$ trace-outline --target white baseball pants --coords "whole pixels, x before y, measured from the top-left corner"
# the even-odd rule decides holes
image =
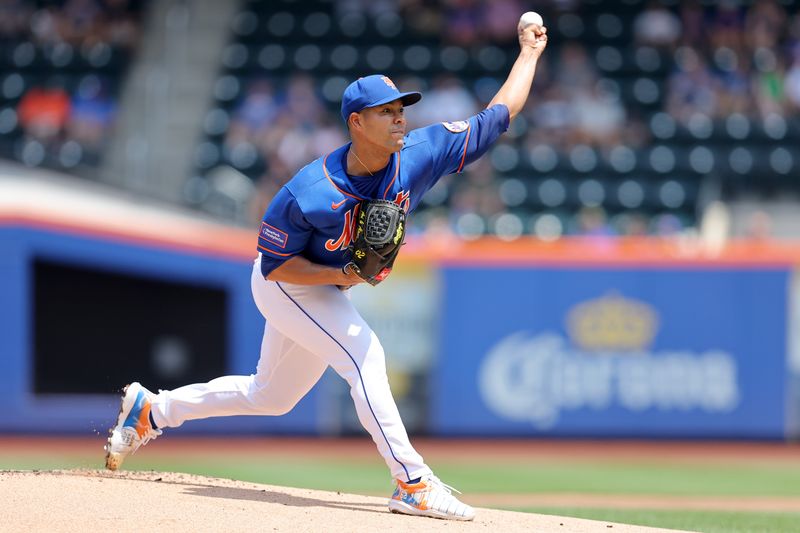
[[[425,475],[432,472],[411,445],[390,390],[386,373],[384,351],[377,337],[353,306],[347,294],[332,286],[296,285],[263,280],[258,259],[254,265],[251,281],[252,292],[257,306],[267,320],[256,374],[247,376],[224,376],[205,383],[188,385],[171,391],[162,391],[153,399],[152,414],[158,428],[181,426],[184,421],[219,416],[248,415],[281,415],[289,412],[320,378],[329,365],[348,382],[359,420],[371,436],[394,477],[406,481]]]

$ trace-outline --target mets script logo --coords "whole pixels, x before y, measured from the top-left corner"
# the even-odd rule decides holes
[[[358,210],[359,206],[357,203],[354,208],[344,213],[344,221],[340,235],[335,239],[330,239],[325,242],[325,249],[332,252],[338,250],[346,250],[353,241],[355,237],[358,217]],[[407,213],[410,206],[410,192],[402,191],[396,193],[393,202],[401,207]]]

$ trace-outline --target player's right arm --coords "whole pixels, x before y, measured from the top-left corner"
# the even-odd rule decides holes
[[[519,40],[521,49],[518,57],[514,64],[510,73],[506,80],[487,107],[491,107],[497,104],[504,104],[508,109],[510,119],[514,118],[522,109],[529,95],[539,58],[547,45],[546,26],[528,26],[524,28],[518,28]]]
[[[425,141],[430,150],[432,165],[426,179],[418,180],[416,192],[425,192],[443,175],[461,172],[465,166],[482,156],[508,127],[510,122],[522,109],[530,91],[538,61],[547,44],[546,28],[542,26],[518,27],[521,51],[508,77],[485,110],[467,120],[456,122],[447,122],[412,131],[409,136],[411,139]]]
[[[349,286],[364,281],[351,271],[346,273],[340,268],[315,263],[300,255],[308,244],[313,227],[306,219],[295,197],[287,188],[283,187],[276,195],[266,210],[259,233],[258,249],[261,254],[261,271],[264,279],[304,285],[323,285],[327,284]]]

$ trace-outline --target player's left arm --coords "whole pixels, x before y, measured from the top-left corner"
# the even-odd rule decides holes
[[[538,61],[547,44],[546,26],[530,25],[526,27],[518,26],[518,34],[521,50],[506,80],[487,107],[490,108],[495,105],[502,104],[508,108],[509,118],[513,119],[522,109],[528,97],[535,74]]]

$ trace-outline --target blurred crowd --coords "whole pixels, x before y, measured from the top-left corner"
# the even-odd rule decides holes
[[[677,124],[687,124],[701,115],[713,121],[738,113],[752,120],[764,120],[773,115],[788,116],[800,112],[800,14],[789,14],[777,0],[756,0],[747,10],[734,0],[723,0],[712,5],[695,0],[665,3],[655,0],[643,5],[632,22],[632,48],[654,52],[667,60],[662,76],[652,78],[662,91],[655,110],[668,113]],[[587,147],[606,160],[621,146],[634,150],[648,146],[653,140],[647,117],[650,111],[633,99],[622,97],[618,84],[599,68],[595,50],[578,39],[562,39],[542,56],[529,103],[496,148],[498,157],[484,157],[460,177],[448,177],[428,198],[429,215],[420,217],[422,225],[463,233],[487,231],[475,220],[496,221],[513,207],[502,187],[503,162],[520,152],[534,159],[543,151],[569,158],[579,148]],[[334,105],[324,99],[313,78],[297,74],[286,82],[261,76],[252,79],[234,112],[224,148],[233,152],[244,143],[257,149],[266,163],[264,175],[258,181],[260,194],[253,203],[253,219],[257,219],[269,198],[300,166],[346,142],[346,133]],[[472,47],[485,43],[513,46],[517,30],[507,23],[525,9],[519,1],[451,0],[435,3],[412,0],[346,0],[336,4],[340,17],[352,12],[369,13],[372,17],[414,15],[405,18],[421,36],[437,36],[440,45]],[[402,90],[423,90],[424,99],[406,112],[410,128],[468,117],[483,108],[499,86],[497,77],[472,80],[445,74],[427,80],[414,76],[395,79]],[[670,213],[644,213],[631,210],[610,217],[598,202],[588,202],[566,221],[547,216],[537,221],[545,230],[528,227],[521,230],[544,235],[555,219],[557,233],[600,235],[674,234],[695,223]],[[562,13],[580,13],[580,2],[554,2],[546,20],[558,25]],[[448,209],[436,210],[446,199]]]
[[[637,177],[633,162],[665,139],[655,128],[654,116],[688,130],[736,117],[748,124],[780,124],[800,117],[800,13],[791,1],[767,0],[706,2],[701,0],[628,0],[626,12],[582,15],[596,5],[573,0],[554,0],[537,4],[551,32],[551,44],[539,64],[533,90],[525,108],[491,152],[459,176],[447,176],[426,197],[419,214],[411,219],[417,231],[475,236],[488,232],[511,237],[529,233],[550,239],[565,234],[594,235],[669,235],[689,230],[697,223],[689,190],[666,171],[650,171],[658,181],[654,186]],[[138,46],[142,0],[0,0],[0,41],[4,45],[6,68],[0,74],[0,150],[32,166],[53,162],[60,168],[98,164],[118,112],[119,69],[111,68],[115,58]],[[257,222],[270,198],[301,166],[348,141],[337,99],[347,82],[342,75],[319,75],[299,68],[290,73],[270,74],[258,68],[228,76],[238,89],[225,108],[211,111],[214,139],[201,144],[198,154],[215,154],[205,171],[221,160],[245,172],[257,183],[249,218]],[[333,18],[368,17],[376,27],[404,27],[411,39],[441,58],[493,67],[516,55],[516,26],[508,23],[531,6],[520,0],[339,0],[329,5]],[[408,66],[403,75],[392,76],[401,90],[421,90],[425,98],[406,112],[410,129],[442,121],[462,120],[487,106],[508,71],[507,66],[478,71],[453,67],[427,76]],[[660,198],[647,207],[641,202],[650,195]],[[614,170],[604,183],[601,168]]]
[[[70,92],[60,78],[51,78],[45,84],[32,86],[22,97],[17,108],[17,117],[24,134],[20,148],[23,162],[34,165],[49,154],[57,156],[62,166],[69,167],[80,162],[89,163],[103,149],[116,112],[117,105],[115,100],[109,93],[102,78],[93,74],[89,74],[79,80],[76,88]]]
[[[6,106],[0,114],[0,130],[5,134],[20,132],[20,138],[7,138],[13,145],[3,151],[13,150],[13,156],[30,166],[45,165],[68,169],[79,164],[95,165],[104,149],[117,112],[116,73],[122,69],[118,63],[137,46],[140,30],[138,16],[139,0],[68,0],[61,2],[39,2],[28,0],[0,0],[0,40],[7,52],[0,90]]]
[[[516,26],[508,21],[516,21],[522,13],[529,9],[529,3],[516,0],[444,0],[438,1],[414,0],[344,0],[336,4],[338,15],[343,16],[352,13],[366,13],[373,17],[390,16],[398,16],[408,23],[411,29],[418,35],[425,37],[436,37],[441,43],[467,47],[490,43],[502,45],[517,42]],[[559,9],[574,9],[579,2],[570,0],[560,0],[551,3]]]
[[[635,28],[637,43],[656,46],[673,53],[675,68],[669,79],[667,108],[671,115],[686,124],[696,112],[714,119],[727,117],[737,112],[753,118],[764,118],[772,114],[786,115],[800,112],[800,13],[790,15],[778,0],[756,0],[747,10],[734,0],[721,0],[713,10],[704,9],[698,1],[683,1],[675,13],[652,1],[646,10],[637,17]]]
[[[139,25],[133,10],[140,3],[135,0],[66,0],[62,2],[38,2],[30,0],[0,0],[0,39],[7,41],[28,41],[38,45],[53,45],[66,44],[76,47],[89,47],[101,43],[130,48],[137,44],[139,33]]]

